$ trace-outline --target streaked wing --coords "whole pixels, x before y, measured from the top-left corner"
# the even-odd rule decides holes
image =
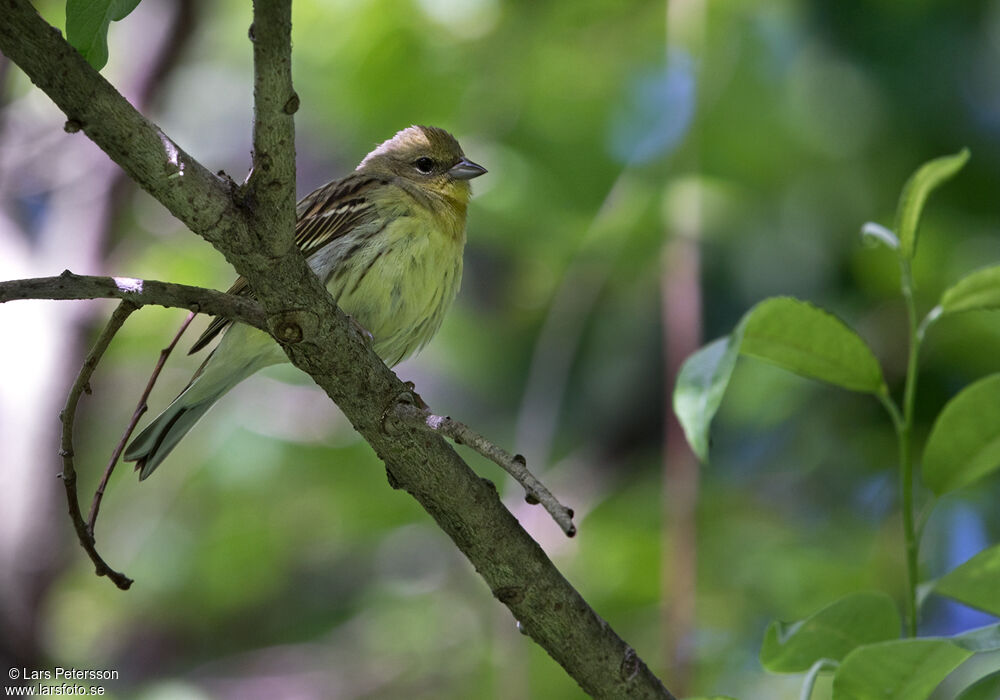
[[[369,195],[373,188],[387,184],[385,179],[355,173],[345,178],[328,184],[316,190],[302,199],[297,206],[296,245],[307,258],[332,240],[339,237],[374,216],[374,204]]]
[[[386,180],[359,173],[354,173],[344,178],[327,184],[307,195],[297,204],[296,245],[307,258],[333,240],[342,236],[375,215],[374,204],[369,195],[371,188],[386,184]],[[215,317],[189,350],[189,355],[205,348],[230,322],[227,318]],[[243,296],[254,296],[244,277],[239,277],[227,293]]]

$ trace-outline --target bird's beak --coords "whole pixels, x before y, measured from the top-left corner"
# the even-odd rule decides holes
[[[459,180],[469,180],[484,174],[488,171],[485,168],[463,157],[462,159],[448,170],[448,174],[453,178]]]

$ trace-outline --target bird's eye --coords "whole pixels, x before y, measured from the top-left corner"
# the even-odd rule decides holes
[[[434,161],[428,157],[422,157],[417,159],[414,163],[415,166],[419,172],[426,174],[430,173],[433,169],[434,165]]]

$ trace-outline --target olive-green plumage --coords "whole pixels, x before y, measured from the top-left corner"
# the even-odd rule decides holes
[[[300,201],[297,208],[296,243],[341,308],[371,334],[374,350],[391,367],[424,346],[436,332],[461,283],[467,205],[472,192],[468,181],[487,171],[466,159],[457,141],[446,131],[433,127],[413,126],[401,131],[369,153],[351,175],[318,188]],[[254,328],[215,318],[191,350],[198,351],[224,330],[222,340],[186,388],[126,449],[125,460],[136,461],[141,480],[151,473],[215,401],[248,376],[269,365],[288,360],[270,336]],[[241,277],[229,291],[235,294],[251,294],[247,283]]]

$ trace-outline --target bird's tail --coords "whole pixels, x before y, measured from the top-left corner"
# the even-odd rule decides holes
[[[128,446],[124,455],[124,461],[135,461],[140,480],[147,478],[209,409],[227,392],[264,365],[260,362],[241,363],[233,367],[219,357],[220,346],[201,366],[188,385],[160,415],[155,418]]]
[[[149,476],[216,401],[242,381],[263,367],[287,360],[282,350],[266,333],[242,324],[236,324],[227,331],[220,344],[197,371],[189,384],[166,409],[145,428],[127,447],[124,457],[125,461],[135,461],[141,480]]]
[[[212,398],[195,403],[184,402],[186,391],[179,396],[130,443],[124,454],[125,461],[135,461],[140,480],[147,478],[224,392]]]

